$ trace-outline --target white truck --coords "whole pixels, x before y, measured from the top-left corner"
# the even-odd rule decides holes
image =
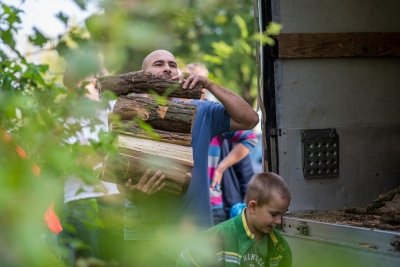
[[[365,207],[380,195],[400,187],[400,0],[256,0],[255,5],[255,18],[259,31],[264,30],[270,21],[282,23],[283,29],[274,47],[263,46],[258,49],[260,107],[262,111],[263,149],[263,169],[278,172],[287,182],[293,198],[288,213],[283,222],[283,231],[289,242],[293,252],[293,267],[333,266],[370,267],[374,266],[391,267],[400,266],[400,232],[395,229],[380,229],[378,224],[372,227],[355,226],[340,222],[324,222],[313,219],[304,219],[300,214],[324,213],[356,207]],[[399,220],[398,206],[392,215]]]

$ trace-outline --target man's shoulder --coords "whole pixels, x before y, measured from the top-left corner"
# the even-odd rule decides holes
[[[223,105],[219,103],[211,101],[203,100],[195,100],[192,102],[195,106],[196,104],[196,114],[208,114],[212,116],[214,116],[217,114],[224,114],[225,109]]]
[[[195,100],[190,101],[189,103],[197,106],[208,107],[223,107],[223,105],[221,103],[213,101],[203,100],[193,99]]]

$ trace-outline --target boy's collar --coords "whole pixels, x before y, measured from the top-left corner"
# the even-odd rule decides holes
[[[241,233],[240,236],[241,240],[249,240],[253,241],[255,237],[253,233],[252,234],[248,226],[245,214],[246,208],[243,210],[241,215],[236,217],[235,221],[238,228],[242,229],[244,230],[239,232]],[[278,242],[274,232],[274,229],[272,229],[270,233],[264,235],[269,235],[274,245],[276,245]]]
[[[243,210],[241,215],[242,219],[243,227],[245,232],[248,237],[248,238],[252,239],[256,238],[255,237],[253,233],[252,234],[248,226],[245,214],[246,208],[244,209]]]

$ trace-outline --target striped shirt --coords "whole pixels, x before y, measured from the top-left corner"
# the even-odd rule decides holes
[[[238,131],[234,131],[225,133],[214,137],[211,141],[208,152],[208,175],[210,186],[214,176],[214,173],[221,159],[221,149],[224,139],[230,140],[234,144],[242,144],[250,150],[255,147],[257,143],[257,139],[255,133],[251,130],[242,130]],[[210,198],[211,203],[212,207],[222,207],[222,194],[216,195],[212,194]]]

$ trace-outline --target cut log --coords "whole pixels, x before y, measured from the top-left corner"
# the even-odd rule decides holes
[[[113,109],[113,113],[118,114],[122,121],[127,120],[127,121],[138,118],[144,121],[155,129],[172,132],[186,133],[190,134],[197,106],[188,104],[181,104],[172,102],[168,102],[163,105],[158,104],[154,99],[146,97],[140,97],[128,95],[129,96],[120,96],[116,102]]]
[[[193,157],[191,148],[154,141],[140,139],[120,135],[118,138],[119,148],[119,153],[113,158],[108,157],[104,163],[101,180],[123,184],[129,179],[132,179],[133,184],[137,183],[148,168],[155,172],[159,170],[167,177],[164,179],[165,185],[160,193],[164,194],[180,196],[185,193],[191,180],[190,176],[193,166]]]
[[[137,184],[140,179],[147,169],[151,169],[153,173],[159,170],[167,177],[164,180],[165,184],[160,193],[170,194],[180,196],[186,192],[190,181],[190,169],[183,168],[177,164],[173,167],[169,166],[167,162],[163,162],[154,158],[141,158],[120,153],[114,158],[108,158],[104,164],[102,175],[102,180],[124,185],[128,179],[132,179],[132,184]],[[186,170],[189,172],[183,172]]]
[[[200,99],[203,85],[199,83],[192,89],[183,89],[181,84],[177,81],[175,81],[158,76],[153,75],[150,73],[142,71],[131,72],[122,74],[105,76],[101,77],[97,80],[96,87],[100,93],[107,90],[114,92],[117,96],[121,95],[125,95],[130,93],[149,94],[153,91],[159,95],[179,98]]]
[[[129,136],[152,140],[185,146],[191,147],[192,139],[192,135],[190,134],[165,131],[154,129],[150,132],[144,130],[136,125],[132,122],[123,121],[117,124],[113,124],[112,131],[121,134]]]
[[[170,159],[172,161],[192,168],[194,164],[193,159],[193,155],[192,148],[190,147],[175,144],[171,144],[150,140],[142,139],[134,137],[119,135],[118,138],[118,143],[119,149],[122,153],[134,156],[139,156],[142,154],[149,154]]]

